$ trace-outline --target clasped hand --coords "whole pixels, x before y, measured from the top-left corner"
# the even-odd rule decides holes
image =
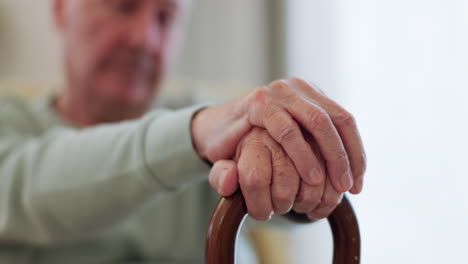
[[[354,117],[342,107],[322,93],[318,88],[300,79],[293,78],[286,80],[280,80],[256,89],[247,96],[232,101],[224,105],[209,107],[199,112],[192,121],[192,136],[195,147],[200,156],[214,163],[209,178],[210,184],[223,196],[230,196],[240,187],[245,198],[249,215],[257,220],[264,221],[269,219],[273,213],[281,215],[292,209],[299,213],[306,213],[310,219],[315,220],[327,217],[341,201],[344,192],[349,191],[354,194],[361,193],[366,163],[366,157]]]

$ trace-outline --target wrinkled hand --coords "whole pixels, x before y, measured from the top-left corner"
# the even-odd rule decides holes
[[[338,192],[349,191],[357,195],[362,189],[366,160],[360,136],[353,116],[336,103],[327,97],[316,88],[300,79],[293,78],[286,80],[276,81],[266,86],[257,88],[253,92],[246,96],[223,105],[205,108],[194,117],[191,128],[192,138],[196,149],[200,156],[214,163],[219,160],[227,160],[233,157],[242,138],[254,127],[265,128],[271,137],[280,145],[294,165],[300,178],[307,184],[317,187],[323,183],[325,178],[325,172],[318,159],[304,137],[301,129],[312,135],[316,142],[325,161],[326,172],[329,176],[329,181]]]
[[[210,173],[209,178],[210,183],[221,195],[226,196],[232,195],[240,185],[245,199],[249,215],[253,218],[260,221],[268,220],[273,213],[280,215],[287,213],[292,208],[299,213],[306,213],[310,219],[315,220],[327,217],[341,201],[342,193],[336,191],[331,184],[328,177],[318,185],[310,185],[301,180],[292,161],[280,145],[264,129],[254,128],[242,140],[237,148],[235,161],[231,160],[220,160],[215,163]],[[325,163],[312,137],[306,134],[305,139],[312,148],[324,171]]]

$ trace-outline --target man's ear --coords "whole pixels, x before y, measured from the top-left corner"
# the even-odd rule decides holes
[[[52,9],[54,23],[59,32],[62,32],[64,29],[65,20],[64,22],[65,13],[65,9],[64,7],[65,3],[63,3],[67,0],[53,0]]]

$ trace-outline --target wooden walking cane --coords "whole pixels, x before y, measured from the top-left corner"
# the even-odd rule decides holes
[[[205,253],[205,264],[235,264],[235,244],[238,232],[241,225],[247,214],[247,210],[242,192],[238,191],[237,193],[229,197],[220,199],[212,215],[207,234]],[[329,223],[333,234],[334,248],[333,264],[360,264],[360,234],[357,219],[349,201],[345,196],[340,204],[328,218]],[[298,223],[307,223],[311,222],[305,215],[294,213],[289,213],[286,217],[291,220]]]

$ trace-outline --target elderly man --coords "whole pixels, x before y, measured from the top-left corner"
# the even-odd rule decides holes
[[[268,220],[273,213],[281,215],[292,209],[316,220],[328,216],[347,190],[357,195],[362,189],[365,166],[365,155],[353,117],[316,88],[297,78],[278,81],[255,89],[248,95],[219,106],[197,106],[177,111],[151,110],[151,103],[168,63],[176,33],[175,27],[186,4],[185,0],[54,0],[54,19],[62,36],[66,80],[62,91],[30,105],[13,98],[0,99],[0,263],[126,263],[150,260],[156,263],[202,263],[204,235],[210,213],[217,198],[208,183],[221,195],[230,195],[240,188],[245,196],[249,214],[256,220]],[[214,164],[211,170],[206,161]]]

